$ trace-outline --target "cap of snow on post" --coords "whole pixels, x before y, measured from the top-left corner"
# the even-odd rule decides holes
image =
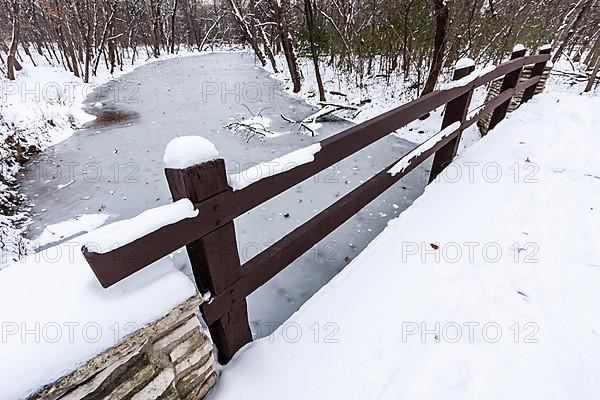
[[[516,52],[522,51],[525,50],[525,46],[522,44],[516,44],[513,48],[513,53]]]
[[[170,141],[165,150],[163,160],[167,168],[174,169],[183,169],[217,159],[219,154],[212,142],[201,136],[185,136],[178,137]]]
[[[469,58],[465,57],[466,58],[462,58],[457,61],[455,66],[455,70],[457,70],[475,66],[475,61]]]

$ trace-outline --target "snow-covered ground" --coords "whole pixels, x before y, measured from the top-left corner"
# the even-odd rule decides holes
[[[320,66],[326,97],[328,103],[353,105],[359,109],[339,112],[338,115],[355,123],[363,122],[418,98],[420,94],[419,90],[414,88],[415,77],[405,80],[403,75],[399,72],[386,76],[375,72],[369,75],[351,74],[334,68],[326,62],[322,62]],[[441,125],[443,106],[432,112],[428,119],[422,120],[416,120],[392,134],[415,143],[422,143],[438,132]],[[316,81],[313,61],[308,58],[301,58],[298,62],[303,77],[302,88],[296,96],[314,105],[319,105],[318,87]],[[282,82],[288,93],[292,94],[292,85],[289,72],[285,66],[285,58],[281,55],[276,58],[279,69],[278,73],[270,73],[272,77]],[[480,136],[477,126],[471,126],[463,132],[463,139],[461,143],[461,150],[467,148],[478,140]],[[480,87],[475,90],[469,110],[475,110],[485,102],[486,87]],[[451,79],[451,71],[445,71],[440,77],[438,88],[448,84]],[[487,67],[477,65],[477,69],[483,69]],[[270,66],[266,69],[271,72]]]
[[[212,399],[399,399],[595,399],[600,389],[600,308],[600,247],[600,174],[599,151],[600,98],[561,91],[550,91],[534,98],[460,156],[424,194],[369,245],[367,249],[270,336],[247,345],[224,370]]]

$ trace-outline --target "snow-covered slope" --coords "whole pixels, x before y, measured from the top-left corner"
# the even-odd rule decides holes
[[[457,159],[455,164],[346,268],[271,336],[248,345],[224,370],[213,399],[442,399],[594,399],[600,391],[600,256],[600,135],[600,99],[564,93],[549,93],[535,97]]]

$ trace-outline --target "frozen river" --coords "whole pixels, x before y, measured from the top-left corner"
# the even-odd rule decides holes
[[[351,123],[345,121],[324,123],[317,137],[308,136],[281,118],[282,113],[298,121],[315,112],[313,107],[284,92],[278,82],[270,78],[267,72],[257,67],[252,56],[239,53],[221,53],[175,59],[148,64],[100,88],[87,100],[87,108],[102,116],[93,124],[76,132],[73,136],[36,157],[24,170],[20,178],[22,191],[29,197],[33,213],[28,235],[43,248],[57,242],[71,240],[79,233],[112,221],[132,217],[144,210],[171,202],[163,171],[162,154],[167,143],[176,136],[201,135],[213,142],[226,162],[229,172],[237,172],[261,161],[267,161],[296,149],[307,146],[348,127]],[[264,336],[284,321],[349,262],[396,216],[423,192],[426,174],[420,167],[386,192],[330,235],[326,239],[249,297],[249,311],[255,336]],[[247,260],[400,157],[415,145],[393,136],[385,138],[235,220],[241,259]],[[261,141],[256,138],[250,140],[223,127],[227,123],[249,117],[260,110],[271,122],[270,130],[278,134]]]

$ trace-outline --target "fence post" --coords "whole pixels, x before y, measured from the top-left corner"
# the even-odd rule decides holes
[[[473,91],[471,90],[463,95],[447,103],[444,113],[441,130],[458,121],[462,123],[466,120],[468,109],[470,104]],[[462,133],[462,129],[458,135],[435,153],[432,165],[429,180],[430,184],[453,159],[457,153]],[[475,68],[474,63],[465,67],[455,69],[453,76],[454,81],[461,79],[473,72]]]
[[[226,290],[241,277],[241,268],[237,246],[234,222],[230,222],[188,245],[187,250],[197,286],[202,291],[209,290],[213,296],[220,294]],[[224,160],[218,159],[183,169],[165,169],[166,176],[174,201],[184,198],[188,198],[193,202],[200,202],[208,198],[228,190],[227,177]],[[211,336],[218,350],[219,363],[226,364],[242,346],[252,341],[252,337],[248,322],[247,305],[245,299],[239,299],[231,308],[229,313],[209,326]]]
[[[537,88],[541,83],[540,81],[535,85],[531,86],[525,90],[522,96],[521,104],[525,103],[531,99],[534,95]],[[542,76],[546,67],[547,61],[543,61],[535,64],[532,70],[531,77]],[[539,52],[540,55],[545,54],[551,54],[551,48],[552,47],[549,46],[542,48]]]
[[[512,100],[512,96],[508,100],[496,107],[492,114],[488,128],[488,132],[494,128],[497,124],[505,118]],[[500,92],[501,93],[509,89],[515,88],[519,80],[522,68],[515,69],[516,70],[506,74],[503,80]],[[512,60],[519,58],[524,57],[526,49],[524,48],[515,47],[510,58]]]

